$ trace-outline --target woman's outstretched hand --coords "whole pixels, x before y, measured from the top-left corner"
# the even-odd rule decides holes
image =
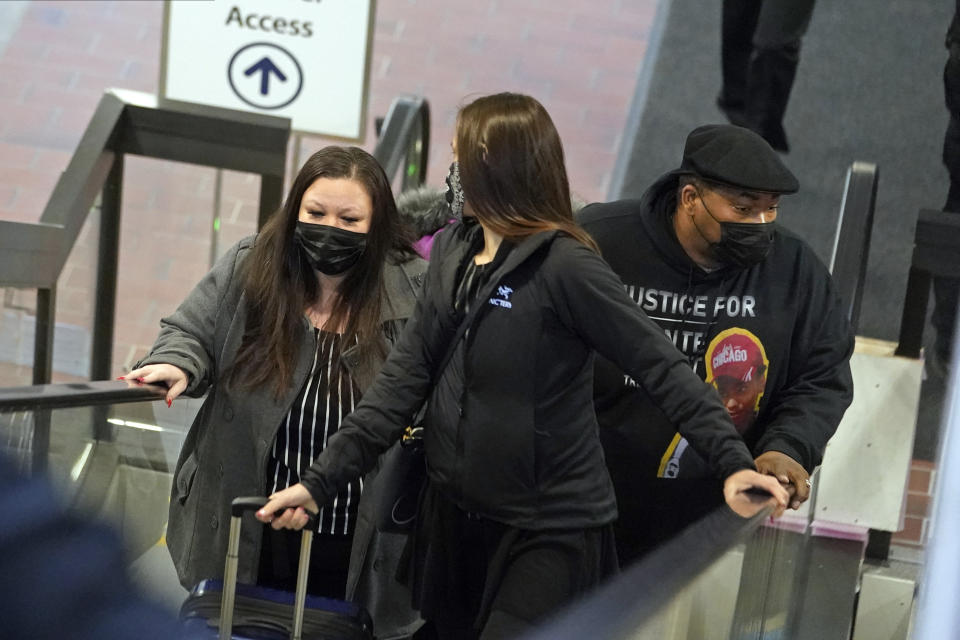
[[[267,504],[255,513],[256,518],[262,522],[271,524],[272,528],[277,530],[283,528],[299,530],[303,528],[308,522],[307,510],[316,513],[319,508],[303,484],[299,483],[271,495]],[[274,514],[283,510],[280,516]]]
[[[787,507],[790,497],[787,491],[774,476],[764,475],[750,469],[743,469],[732,474],[725,479],[723,489],[724,497],[728,505],[737,512],[743,493],[752,490],[757,490],[768,493],[776,502],[776,507],[773,517],[779,517]]]
[[[187,374],[180,368],[170,364],[150,364],[132,371],[119,379],[147,384],[164,384],[168,389],[165,399],[168,406],[187,388],[189,380]]]

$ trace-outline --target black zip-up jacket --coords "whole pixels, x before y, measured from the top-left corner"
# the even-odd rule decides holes
[[[670,173],[658,180],[641,199],[591,205],[580,211],[579,220],[596,240],[604,257],[624,282],[629,296],[667,333],[701,377],[709,378],[709,365],[722,362],[724,339],[751,341],[764,353],[767,371],[755,370],[750,374],[765,375],[765,384],[753,416],[743,416],[748,424],[744,438],[756,456],[771,450],[785,453],[810,471],[820,462],[824,450],[852,399],[853,387],[849,363],[855,340],[827,270],[804,242],[778,226],[772,252],[763,262],[748,269],[726,267],[707,273],[689,258],[676,238],[672,218],[676,203],[677,175]],[[676,434],[680,425],[656,408],[656,401],[624,375],[622,366],[599,358],[596,375],[596,402],[603,440],[614,478],[702,477],[703,465]]]
[[[621,282],[596,253],[560,232],[540,232],[517,244],[481,288],[474,304],[480,306],[466,334],[462,381],[447,384],[437,370],[459,325],[452,303],[460,266],[471,257],[480,228],[456,223],[437,236],[422,293],[412,316],[376,380],[301,481],[320,505],[330,500],[342,484],[364,472],[401,433],[425,400],[431,399],[425,422],[425,442],[430,480],[463,509],[519,528],[534,529],[591,527],[611,522],[617,515],[612,485],[603,458],[592,400],[594,349],[614,361],[647,388],[650,395],[677,424],[720,477],[753,466],[752,458],[715,394],[707,393],[684,359],[624,291]],[[457,406],[455,421],[437,419],[452,402]]]

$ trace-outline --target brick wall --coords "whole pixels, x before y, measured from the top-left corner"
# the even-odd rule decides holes
[[[903,530],[892,535],[892,543],[912,549],[922,549],[927,541],[929,533],[929,519],[932,494],[936,477],[936,468],[933,462],[915,459],[912,463],[907,489],[906,504]]]
[[[472,95],[507,90],[526,92],[540,99],[551,113],[564,140],[572,189],[586,201],[604,198],[657,4],[656,0],[493,0],[463,4],[434,0],[380,0],[375,25],[366,148],[373,148],[373,117],[385,115],[391,100],[399,93],[421,93],[430,100],[433,112],[428,182],[440,186],[450,161],[449,142],[457,108]],[[105,87],[116,87],[151,92],[157,91],[163,2],[141,1],[87,2],[30,2],[0,59],[0,220],[37,221],[60,173],[64,169]],[[122,230],[114,370],[119,374],[143,354],[155,338],[159,317],[171,311],[209,267],[214,170],[129,156],[125,169]],[[84,363],[59,354],[66,340],[88,330],[91,322],[97,228],[95,214],[86,225],[58,284],[57,381],[84,377]],[[226,173],[220,212],[222,223],[220,250],[254,230],[258,181],[247,175]],[[0,334],[10,341],[10,327],[30,314],[33,296],[7,291],[0,320]],[[29,384],[29,367],[0,362],[0,385]],[[328,141],[305,137],[301,147],[301,160]]]

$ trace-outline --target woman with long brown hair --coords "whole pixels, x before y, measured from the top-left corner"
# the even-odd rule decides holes
[[[275,495],[258,517],[278,528],[304,526],[304,509],[326,504],[339,488],[370,466],[427,400],[424,427],[428,476],[412,551],[412,584],[421,613],[441,638],[503,638],[516,636],[617,569],[611,524],[616,517],[616,503],[600,445],[592,400],[593,351],[601,352],[639,382],[723,479],[727,500],[754,486],[772,492],[782,510],[788,497],[775,479],[757,474],[752,458],[715,393],[704,385],[660,330],[627,295],[616,276],[597,254],[591,239],[573,220],[561,142],[549,115],[536,99],[516,94],[498,94],[478,99],[460,110],[455,137],[452,185],[461,184],[464,218],[438,234],[422,295],[401,339],[361,403],[299,483]]]
[[[311,156],[295,178],[285,202],[258,233],[231,247],[174,313],[163,320],[156,344],[126,379],[168,385],[167,403],[182,393],[207,397],[185,440],[175,472],[166,542],[183,585],[189,588],[202,579],[222,576],[230,502],[235,496],[271,494],[296,483],[368,388],[412,308],[427,263],[415,256],[402,228],[387,176],[373,157],[359,148],[327,147]],[[346,483],[320,514],[319,536],[312,556],[309,592],[330,597],[358,596],[357,585],[379,582],[369,571],[380,571],[386,584],[394,584],[391,566],[383,566],[383,557],[399,558],[402,541],[374,535],[371,501],[359,499],[376,489],[374,478]],[[262,528],[241,541],[239,579],[293,590],[299,543],[293,532]],[[406,593],[390,598],[389,588],[378,593],[378,604],[371,612],[382,636],[417,623]],[[378,545],[376,568],[369,546]]]

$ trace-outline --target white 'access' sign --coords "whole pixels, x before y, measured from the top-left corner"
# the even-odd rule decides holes
[[[165,4],[160,93],[164,98],[289,117],[294,131],[357,140],[362,139],[365,119],[374,0],[210,0],[203,2],[168,0]]]

